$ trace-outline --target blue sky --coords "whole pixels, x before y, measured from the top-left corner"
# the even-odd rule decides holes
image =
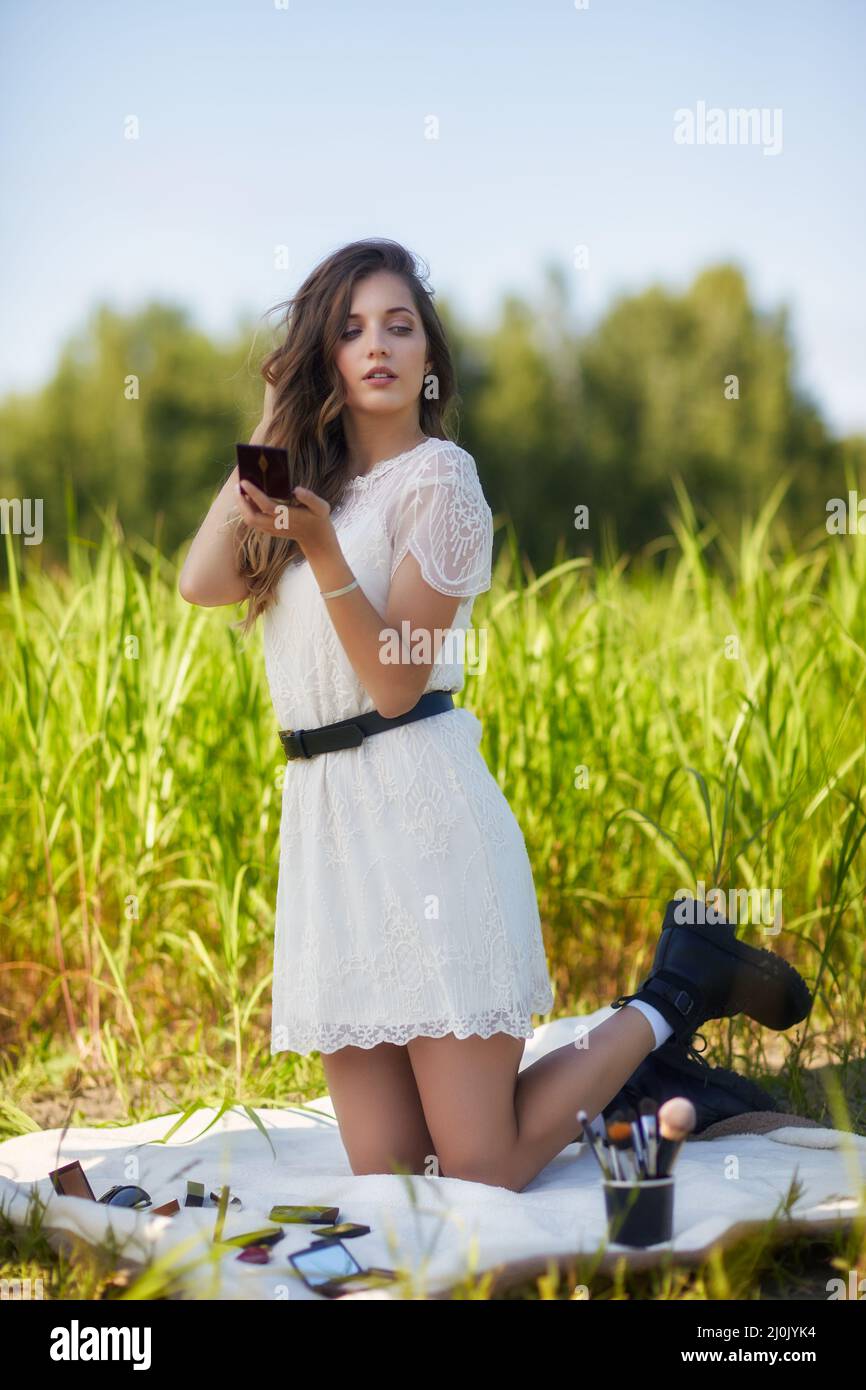
[[[229,333],[242,311],[257,316],[290,294],[321,255],[358,236],[385,235],[404,242],[429,264],[432,284],[470,321],[488,323],[504,290],[538,294],[544,263],[556,259],[570,272],[576,325],[591,326],[617,293],[640,290],[655,279],[680,288],[706,263],[732,257],[744,267],[759,307],[790,303],[799,377],[836,431],[866,430],[866,278],[863,274],[866,20],[865,0],[727,0],[591,0],[582,11],[570,0],[350,4],[348,0],[148,0],[148,4],[7,0],[0,17],[3,216],[0,237],[5,328],[0,345],[0,392],[33,387],[49,376],[63,338],[82,327],[97,298],[129,310],[155,295],[183,303],[209,333]],[[706,107],[782,109],[782,150],[767,156],[760,143],[679,145],[673,139],[675,110]],[[574,247],[589,247],[589,269],[573,268]],[[274,268],[274,246],[288,246],[288,269]],[[140,138],[124,140],[124,121],[135,115]],[[438,123],[438,139],[425,138],[431,115]]]

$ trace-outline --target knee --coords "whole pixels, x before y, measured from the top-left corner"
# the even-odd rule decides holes
[[[408,1156],[401,1153],[386,1153],[380,1150],[354,1150],[348,1155],[353,1176],[380,1174],[393,1175],[406,1172],[417,1174],[423,1170],[419,1168],[417,1158],[413,1155]]]
[[[470,1150],[450,1152],[441,1158],[439,1176],[481,1183],[492,1186],[502,1187],[515,1191],[521,1190],[514,1184],[513,1176],[507,1163],[491,1159],[490,1155]]]

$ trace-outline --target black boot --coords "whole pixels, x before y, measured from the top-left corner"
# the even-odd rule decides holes
[[[728,1017],[742,1013],[775,1030],[784,1030],[803,1020],[811,1009],[812,997],[800,974],[778,955],[740,942],[730,924],[723,920],[701,924],[681,920],[694,904],[673,900],[668,903],[651,971],[635,993],[617,998],[611,1007],[618,1008],[637,998],[656,1008],[671,1026],[675,1041],[688,1044],[693,1033],[709,1019]]]
[[[630,1106],[637,1112],[641,1098],[649,1097],[659,1104],[675,1096],[684,1096],[694,1104],[696,1115],[694,1133],[699,1134],[716,1122],[753,1111],[775,1111],[779,1108],[773,1097],[754,1081],[728,1069],[710,1066],[696,1051],[671,1038],[650,1053],[601,1112],[605,1119],[610,1119],[615,1111]]]

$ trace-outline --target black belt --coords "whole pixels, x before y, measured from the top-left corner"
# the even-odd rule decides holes
[[[454,708],[453,694],[449,691],[435,690],[422,695],[414,707],[399,716],[387,719],[374,710],[314,729],[300,730],[280,730],[279,736],[288,760],[311,757],[318,754],[361,745],[367,736]]]

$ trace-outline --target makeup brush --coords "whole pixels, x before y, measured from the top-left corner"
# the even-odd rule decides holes
[[[624,1117],[630,1126],[632,1138],[632,1146],[634,1153],[634,1161],[637,1171],[638,1181],[648,1178],[647,1156],[645,1138],[637,1113],[633,1107],[626,1107]]]
[[[607,1126],[607,1133],[615,1168],[621,1181],[637,1181],[638,1173],[633,1153],[631,1128],[628,1122],[623,1116],[622,1111],[617,1110],[612,1116]]]
[[[605,1142],[600,1131],[603,1127],[603,1120],[599,1126],[600,1116],[590,1122],[586,1111],[582,1109],[577,1112],[576,1117],[582,1128],[582,1137],[586,1141],[598,1164],[603,1176],[609,1180],[613,1178],[613,1172],[606,1156],[607,1150]]]
[[[612,1172],[612,1179],[616,1181],[621,1181],[623,1176],[621,1164],[619,1158],[618,1152],[611,1136],[611,1122],[607,1122],[605,1126],[605,1149]]]
[[[693,1131],[696,1121],[696,1113],[693,1103],[684,1097],[673,1097],[663,1103],[658,1112],[658,1122],[660,1137],[658,1149],[658,1177],[670,1176],[672,1172],[683,1143],[689,1133]]]
[[[605,1136],[605,1125],[604,1118],[600,1113],[592,1118],[587,1120],[587,1124],[596,1137],[603,1140]],[[584,1110],[579,1113],[586,1115],[588,1113]]]
[[[641,1128],[645,1138],[647,1176],[653,1179],[657,1174],[658,1125],[657,1120],[658,1102],[648,1097],[643,1097],[639,1104],[639,1112]]]

